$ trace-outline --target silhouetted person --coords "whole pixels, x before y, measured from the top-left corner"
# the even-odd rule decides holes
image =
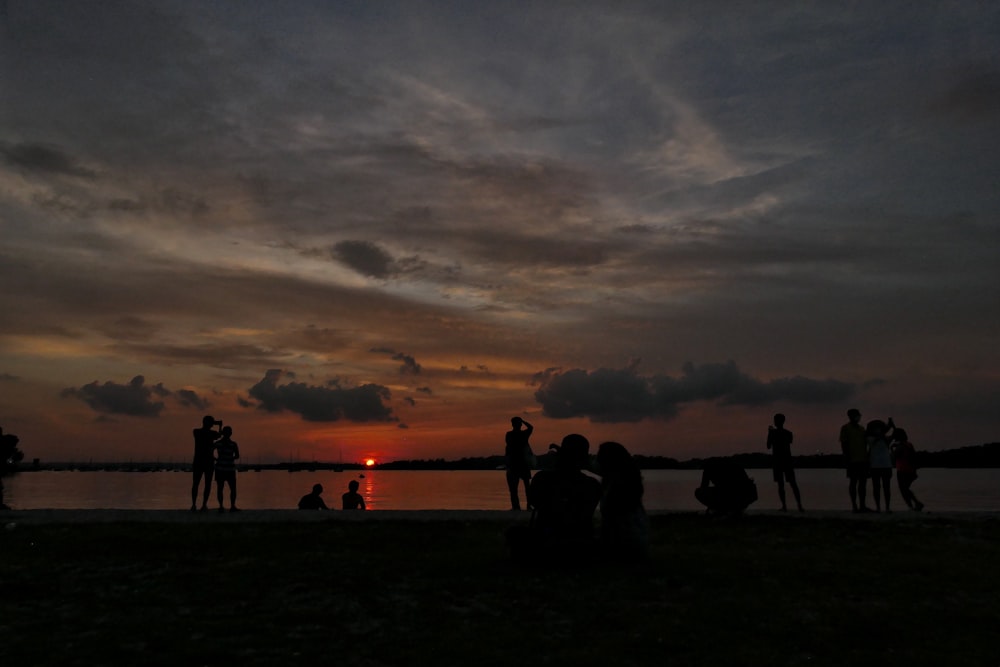
[[[518,493],[520,481],[523,481],[526,496],[531,479],[532,455],[529,439],[533,431],[533,426],[519,417],[513,417],[511,421],[512,429],[505,434],[505,453],[506,479],[509,490],[512,510],[521,510]],[[531,508],[530,501],[527,505]]]
[[[298,503],[298,509],[303,510],[327,510],[328,508],[321,496],[323,489],[322,485],[317,483],[312,488],[311,493],[304,495]]]
[[[890,418],[887,423],[880,420],[871,420],[866,427],[866,436],[869,458],[869,472],[872,482],[874,504],[876,513],[881,511],[880,490],[884,495],[886,512],[891,512],[890,501],[890,490],[893,466],[889,433],[894,430],[893,420]]]
[[[201,428],[193,429],[193,434],[195,443],[194,458],[192,466],[193,480],[191,495],[192,502],[191,511],[196,511],[199,485],[203,476],[205,480],[201,509],[203,511],[207,509],[207,503],[211,490],[215,466],[214,455],[215,443],[222,435],[220,431],[214,430],[213,426],[222,426],[222,421],[217,421],[211,415],[206,415],[203,419]]]
[[[793,436],[792,432],[784,428],[785,418],[783,414],[778,413],[773,416],[774,425],[769,427],[766,447],[772,451],[773,480],[778,484],[778,492],[782,511],[787,511],[785,488],[784,484],[787,479],[792,490],[799,511],[803,511],[799,489],[797,485],[791,452],[791,445],[793,441]]]
[[[846,413],[850,421],[841,427],[839,439],[844,458],[847,476],[849,480],[849,492],[853,512],[870,512],[866,504],[866,487],[868,472],[868,455],[865,428],[860,425],[861,412],[853,408]]]
[[[602,553],[607,557],[616,560],[629,560],[642,559],[646,553],[649,537],[648,521],[642,502],[644,490],[641,472],[631,455],[624,446],[616,442],[605,442],[599,446],[597,456],[597,471],[601,477],[601,498],[599,503],[601,516],[599,539]]]
[[[894,430],[892,448],[895,458],[897,480],[900,493],[908,507],[916,511],[920,511],[924,508],[924,504],[918,500],[911,489],[911,485],[917,478],[916,450],[910,442],[905,430],[898,428]]]
[[[348,491],[342,494],[342,508],[345,510],[365,510],[366,508],[363,497],[358,493],[359,483],[356,479],[349,482]]]
[[[751,504],[757,500],[758,496],[755,484],[742,467],[728,462],[710,462],[704,467],[701,485],[695,491],[695,496],[707,509],[709,513],[736,514],[743,512]]]
[[[601,495],[601,487],[599,481],[581,472],[589,460],[589,443],[581,434],[570,434],[563,439],[561,446],[552,445],[556,455],[554,469],[537,472],[528,488],[528,502],[534,508],[531,525],[514,527],[507,535],[512,557],[519,561],[541,558],[562,563],[580,562],[592,556],[594,550],[593,529],[593,517]]]
[[[236,442],[231,440],[232,428],[226,425],[222,430],[222,436],[216,445],[215,475],[217,486],[217,494],[219,506],[218,511],[224,513],[223,501],[225,484],[229,484],[230,498],[230,512],[240,511],[236,504],[237,490],[236,481],[237,473],[236,460],[240,458],[239,448]]]

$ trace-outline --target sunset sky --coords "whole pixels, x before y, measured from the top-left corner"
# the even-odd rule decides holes
[[[762,450],[772,413],[786,413],[797,453],[834,452],[847,408],[858,407],[866,419],[893,416],[920,450],[1000,441],[1000,3],[958,2],[58,2],[7,0],[0,9],[0,424],[19,436],[27,457],[48,460],[187,460],[194,449],[190,431],[209,413],[231,425],[246,461],[428,458],[497,455],[514,414],[534,423],[536,453],[569,432],[622,443],[633,452],[681,458]]]

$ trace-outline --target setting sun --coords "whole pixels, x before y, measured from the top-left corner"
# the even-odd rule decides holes
[[[365,461],[365,465],[368,467],[373,467],[376,463],[374,459],[369,458]]]

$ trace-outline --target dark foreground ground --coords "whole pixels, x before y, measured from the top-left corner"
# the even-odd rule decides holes
[[[989,517],[925,517],[896,520],[756,515],[728,521],[693,514],[653,516],[651,559],[646,566],[563,569],[556,563],[518,569],[507,562],[501,532],[518,519],[227,521],[59,523],[22,521],[0,533],[0,661],[4,665],[498,665],[518,667],[530,665],[999,665],[1000,654],[996,637],[1000,600],[1000,519]]]

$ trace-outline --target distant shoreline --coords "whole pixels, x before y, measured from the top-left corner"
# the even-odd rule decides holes
[[[455,460],[435,459],[403,460],[391,461],[368,466],[362,463],[351,463],[320,461],[298,461],[271,463],[245,463],[238,466],[241,471],[285,470],[291,472],[387,470],[504,470],[503,455],[485,457],[468,457]],[[59,461],[45,462],[37,459],[32,463],[25,461],[18,466],[16,472],[46,471],[191,472],[190,461],[96,462]],[[919,451],[917,462],[919,468],[1000,468],[1000,441],[981,445],[936,451]],[[659,456],[633,455],[637,463],[643,470],[700,470],[709,462],[725,461],[734,463],[746,469],[771,469],[771,455],[766,452],[753,452],[721,456],[681,460]],[[839,469],[843,467],[842,454],[817,454],[792,456],[796,469]],[[538,469],[550,468],[553,460],[551,452],[538,456]]]

